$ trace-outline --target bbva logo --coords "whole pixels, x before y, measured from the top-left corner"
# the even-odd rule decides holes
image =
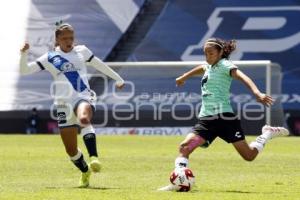
[[[208,30],[198,44],[188,46],[180,58],[183,60],[205,60],[205,56],[203,54],[203,47],[205,42],[208,38],[215,37],[237,40],[238,50],[231,55],[231,59],[238,60],[242,58],[245,53],[263,53],[282,52],[292,48],[299,44],[300,40],[300,6],[281,6],[279,7],[220,7],[216,8],[207,20]]]

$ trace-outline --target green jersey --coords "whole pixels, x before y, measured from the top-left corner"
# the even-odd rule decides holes
[[[212,66],[207,64],[205,67],[205,72],[202,79],[201,83],[202,95],[202,103],[200,112],[198,117],[203,117],[211,115],[215,115],[221,113],[227,112],[234,113],[230,103],[230,88],[232,80],[230,73],[231,69],[237,68],[232,62],[226,59],[221,59],[218,63]]]

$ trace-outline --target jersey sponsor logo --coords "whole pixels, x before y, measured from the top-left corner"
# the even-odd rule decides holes
[[[63,74],[68,80],[71,84],[74,90],[77,91],[81,92],[85,90],[87,87],[81,78],[78,72],[78,68],[77,70],[74,65],[66,59],[61,56],[56,52],[49,52],[48,57],[48,62],[52,64],[55,68],[59,70],[59,73],[57,74],[63,73]]]
[[[79,69],[75,67],[73,63],[70,62],[66,59],[54,52],[50,52],[48,56],[48,61],[55,66],[55,68],[59,70],[60,72],[58,74],[67,72],[78,71]]]
[[[228,39],[233,38],[237,40],[239,51],[234,52],[231,56],[231,59],[238,60],[242,58],[244,54],[251,53],[267,53],[287,51],[300,43],[300,33],[299,26],[295,25],[295,20],[299,19],[300,11],[300,6],[282,6],[280,7],[219,7],[214,10],[207,21],[208,26],[208,30],[198,44],[189,45],[181,57],[182,60],[205,60],[202,49],[206,40],[212,37],[224,38],[224,30],[226,30],[226,35],[230,35],[231,38],[225,38]]]

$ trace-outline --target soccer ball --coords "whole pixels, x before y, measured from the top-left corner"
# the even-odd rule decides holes
[[[195,182],[195,178],[192,171],[188,168],[184,167],[179,167],[181,168],[177,168],[173,171],[172,172],[170,176],[170,181],[173,185],[177,186],[177,191],[181,192],[185,192],[190,191]]]

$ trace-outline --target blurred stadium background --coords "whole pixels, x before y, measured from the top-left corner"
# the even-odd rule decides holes
[[[95,54],[106,62],[169,61],[203,61],[202,44],[208,37],[218,37],[226,39],[236,39],[238,43],[238,51],[231,56],[232,60],[272,60],[271,92],[277,101],[271,110],[272,125],[283,125],[288,127],[294,135],[300,135],[300,65],[300,24],[298,20],[300,13],[300,0],[261,1],[257,0],[248,1],[230,0],[226,1],[216,0],[77,0],[31,0],[14,1],[10,0],[1,9],[1,22],[2,30],[0,36],[1,45],[0,100],[0,133],[24,133],[26,128],[26,119],[33,108],[37,108],[41,120],[39,126],[39,133],[57,133],[56,122],[50,116],[52,101],[50,94],[51,76],[45,72],[21,77],[18,70],[18,60],[19,50],[24,41],[28,41],[31,45],[30,57],[31,61],[54,46],[54,23],[62,19],[75,27],[76,43],[88,46]],[[104,87],[104,79],[94,77],[90,79],[91,86],[100,96],[94,123],[98,125],[98,133],[110,134],[180,135],[195,123],[196,117],[187,117],[192,113],[197,113],[200,100],[200,77],[195,77],[182,88],[175,88],[175,78],[190,67],[136,67],[132,68],[119,66],[114,68],[125,79],[134,84],[127,86],[121,94],[128,98],[114,98],[113,88],[110,82]],[[241,84],[234,83],[232,95],[233,106],[237,112],[244,109],[243,105],[256,101],[248,89]],[[244,67],[243,70],[253,78],[263,92],[266,88],[266,67]],[[242,124],[247,134],[258,134],[266,119],[265,115],[259,120],[250,120],[242,117]],[[262,115],[261,111],[248,114],[255,116]],[[175,115],[187,119],[185,120],[173,119]],[[173,117],[170,111],[174,108]],[[102,126],[110,127],[102,130]]]

